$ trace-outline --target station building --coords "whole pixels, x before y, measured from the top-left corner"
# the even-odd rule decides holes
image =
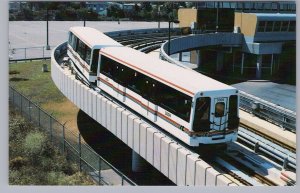
[[[190,53],[190,62],[197,65],[199,71],[217,73],[228,75],[232,74],[235,76],[250,79],[266,79],[275,80],[287,77],[289,83],[295,84],[296,78],[296,25],[295,2],[269,2],[267,6],[260,2],[251,2],[241,4],[230,2],[223,4],[225,2],[206,2],[209,4],[199,4],[197,8],[188,9],[184,8],[178,10],[179,27],[184,28],[191,28],[193,34],[197,34],[231,32],[243,34],[243,40],[240,45],[235,46],[221,45],[216,46],[200,47],[196,50],[188,50]]]

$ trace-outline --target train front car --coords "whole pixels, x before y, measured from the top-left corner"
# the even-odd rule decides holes
[[[239,124],[239,118],[238,111],[239,103],[237,90],[233,88],[231,89],[218,90],[212,91],[200,92],[195,95],[193,102],[192,117],[193,117],[192,124],[192,132],[189,132],[191,146],[197,146],[207,144],[221,144],[234,141],[237,139],[237,131]]]

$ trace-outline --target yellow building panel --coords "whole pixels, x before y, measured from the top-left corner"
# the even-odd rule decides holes
[[[197,22],[197,9],[187,8],[180,8],[178,11],[178,19],[180,23],[179,22],[179,27],[191,27],[191,23],[193,22]]]
[[[235,19],[234,24],[235,27],[240,27],[240,31],[246,36],[254,36],[256,31],[257,20],[257,16],[255,14],[247,13],[237,13],[236,11],[235,15]]]

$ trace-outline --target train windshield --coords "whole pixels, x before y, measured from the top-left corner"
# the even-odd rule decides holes
[[[97,71],[98,64],[99,50],[100,49],[94,49],[93,51],[92,60],[90,72],[92,75],[96,75]]]
[[[193,129],[195,131],[202,131],[209,130],[210,128],[210,120],[209,113],[210,115],[211,98],[209,97],[201,97],[196,100],[195,112],[194,116]]]

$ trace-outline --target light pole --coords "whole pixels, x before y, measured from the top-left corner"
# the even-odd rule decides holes
[[[170,55],[170,48],[171,42],[170,41],[171,37],[171,33],[170,30],[171,26],[170,26],[172,22],[177,24],[180,22],[177,20],[172,20],[172,19],[168,21],[169,25],[168,32],[168,55]]]
[[[160,5],[158,5],[158,27],[160,30]]]
[[[48,8],[47,6],[46,15],[46,42],[47,40],[46,45],[46,50],[50,50],[49,41],[49,35],[48,22],[49,18],[48,17],[49,13],[48,12]]]
[[[84,23],[83,25],[85,28],[86,24],[86,18],[87,14],[92,13],[89,11],[85,11],[84,14]]]
[[[218,32],[218,31],[219,25],[218,27],[219,21],[219,2],[217,2],[217,7],[216,20],[216,32]]]

